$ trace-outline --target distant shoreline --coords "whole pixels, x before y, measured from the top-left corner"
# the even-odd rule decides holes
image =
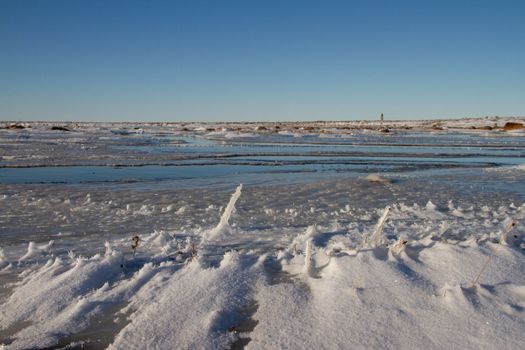
[[[196,132],[208,132],[228,130],[241,132],[246,131],[260,133],[282,132],[286,130],[307,133],[326,133],[365,130],[376,130],[386,132],[396,130],[430,131],[451,130],[487,131],[494,130],[502,130],[506,123],[516,123],[525,125],[525,117],[496,117],[489,117],[450,119],[416,120],[386,120],[382,122],[378,120],[347,120],[319,121],[232,121],[208,122],[190,121],[156,122],[151,121],[145,122],[134,122],[130,121],[124,122],[78,121],[0,121],[0,129],[20,129],[36,127],[51,128],[60,131],[60,128],[71,130],[88,126],[104,126],[133,128],[166,126],[173,127],[180,127],[181,131]]]

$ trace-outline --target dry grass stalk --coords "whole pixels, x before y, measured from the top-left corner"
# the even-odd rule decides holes
[[[140,241],[140,237],[137,235],[136,235],[132,237],[132,243],[131,247],[133,252],[133,255],[135,255],[137,249]]]
[[[488,266],[492,258],[492,254],[488,256],[485,262],[480,271],[476,277],[473,281],[472,283],[472,287],[475,287],[478,283],[479,279]]]
[[[384,211],[377,224],[373,234],[370,240],[372,242],[368,242],[368,238],[366,241],[367,244],[371,243],[372,245],[376,247],[380,245],[381,241],[381,236],[383,231],[384,225],[387,219],[390,212],[390,207],[387,206]]]

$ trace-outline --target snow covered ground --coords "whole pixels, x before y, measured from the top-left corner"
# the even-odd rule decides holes
[[[428,146],[419,151],[425,154],[437,148],[480,147],[484,149],[492,147],[510,147],[522,143],[525,128],[506,131],[502,128],[509,122],[525,125],[525,118],[494,118],[429,121],[390,121],[383,123],[370,121],[270,123],[96,123],[34,122],[28,123],[0,122],[0,167],[31,167],[108,165],[123,166],[166,165],[226,161],[240,156],[302,154],[311,156],[331,150],[333,154],[359,155],[363,152],[385,152],[377,146]],[[296,147],[275,148],[276,144]],[[323,145],[337,148],[328,150]],[[396,147],[397,154],[403,151]]]
[[[508,120],[490,119],[388,123],[389,133],[379,131],[386,125],[347,123],[98,124],[34,123],[23,129],[0,129],[0,344],[2,349],[69,348],[152,349],[265,349],[430,348],[518,349],[525,341],[525,141],[521,131],[488,130],[482,126],[503,126]],[[71,131],[49,130],[56,124]]]

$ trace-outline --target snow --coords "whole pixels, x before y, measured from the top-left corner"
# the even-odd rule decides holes
[[[16,333],[16,341],[7,348],[21,349],[50,346],[56,344],[60,335],[74,332],[85,326],[94,307],[86,298],[93,290],[103,287],[106,282],[116,277],[121,271],[120,267],[122,256],[116,252],[109,252],[105,256],[96,255],[88,259],[79,257],[73,263],[65,262],[58,258],[49,261],[43,266],[34,271],[27,274],[0,310],[0,327],[5,330],[17,325],[21,322],[28,322],[28,326]]]
[[[259,286],[256,296],[259,307],[254,317],[259,323],[250,335],[251,341],[246,348],[253,349],[314,348],[330,349],[341,348],[372,348],[439,349],[459,347],[468,348],[519,348],[525,339],[523,332],[523,288],[516,285],[522,285],[524,276],[519,269],[524,267],[521,253],[506,250],[499,253],[500,265],[487,273],[482,283],[471,287],[469,283],[475,269],[479,267],[485,256],[478,246],[459,249],[450,245],[437,242],[420,253],[420,262],[404,253],[397,257],[389,256],[385,259],[378,258],[373,251],[363,251],[354,256],[343,254],[331,258],[330,263],[321,270],[320,278],[303,278],[301,283],[264,284]],[[492,250],[506,249],[499,246],[488,246]],[[517,284],[507,282],[513,279]],[[448,292],[443,295],[443,287]]]
[[[56,257],[40,264],[29,261],[41,259],[43,253],[52,254],[55,242],[39,245],[31,242],[25,254],[21,281],[13,284],[13,291],[0,308],[0,326],[9,341],[3,345],[5,349],[39,348],[58,344],[61,337],[78,332],[88,327],[92,318],[104,313],[112,305],[122,305],[114,316],[121,328],[108,346],[112,349],[166,348],[175,344],[182,348],[227,348],[240,339],[249,337],[247,348],[279,349],[284,348],[422,348],[440,349],[452,347],[517,348],[524,340],[525,261],[520,250],[522,226],[518,224],[525,216],[524,206],[461,208],[451,204],[445,210],[428,200],[426,205],[397,205],[377,210],[377,222],[367,228],[373,239],[368,243],[357,231],[332,235],[328,227],[311,226],[290,241],[287,249],[264,254],[227,250],[217,261],[213,248],[204,237],[196,257],[190,255],[192,242],[189,238],[183,250],[176,236],[161,230],[143,238],[138,256],[124,254],[125,244],[120,240],[105,243],[105,253],[86,258],[72,254],[67,259]],[[257,324],[246,334],[235,331],[243,321],[242,310],[255,302],[257,310],[250,316]],[[229,225],[242,189],[240,185],[232,196],[217,226]],[[455,240],[447,239],[447,230],[439,229],[444,216],[455,230]],[[488,216],[501,219],[484,229],[480,218]],[[406,227],[401,223],[423,217],[423,223]],[[186,258],[176,261],[170,259],[178,250]],[[454,215],[460,209],[472,219]],[[505,232],[509,238],[502,244],[500,232]],[[474,229],[468,221],[473,219],[480,224]],[[223,244],[236,237],[224,236]],[[439,217],[426,215],[439,212]]]
[[[8,265],[8,261],[7,263],[4,252],[2,248],[0,246],[0,270],[4,268]]]
[[[168,348],[175,344],[179,348],[226,348],[234,342],[236,335],[226,330],[235,325],[236,320],[235,313],[246,303],[251,286],[258,276],[257,267],[251,266],[238,253],[228,252],[224,256],[218,268],[203,268],[197,260],[191,262],[168,280],[162,288],[138,293],[131,299],[130,308],[135,310],[130,318],[130,322],[117,336],[110,349],[134,349],[153,348],[157,349]]]
[[[241,195],[242,188],[242,184],[240,184],[232,195],[217,226],[206,234],[205,239],[212,240],[231,231],[231,227],[229,223],[230,218],[232,214],[235,209],[235,204]]]
[[[387,136],[379,132],[380,122],[250,123],[141,123],[129,124],[63,123],[70,131],[50,131],[51,123],[28,123],[32,128],[20,130],[0,130],[1,165],[14,168],[12,178],[0,172],[0,349],[73,348],[146,349],[286,349],[423,349],[520,349],[525,341],[525,176],[522,153],[525,145],[521,135],[485,128],[521,118],[485,118],[454,121],[409,121],[385,122],[391,131]],[[88,171],[127,172],[151,163],[159,166],[147,181],[138,181],[133,174],[97,182],[15,182],[25,166],[66,165],[55,171],[84,177],[74,165],[101,165]],[[198,177],[219,166],[233,169],[229,173]],[[244,170],[237,165],[244,162],[257,165]],[[454,158],[454,167],[439,167]],[[307,172],[313,169],[320,176],[310,177]],[[348,169],[339,162],[354,161]],[[182,173],[181,179],[163,178]]]

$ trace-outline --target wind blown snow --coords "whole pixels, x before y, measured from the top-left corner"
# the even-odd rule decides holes
[[[264,349],[521,349],[525,341],[525,186],[523,129],[510,133],[503,129],[506,122],[524,122],[518,118],[488,118],[452,121],[340,122],[287,123],[149,123],[123,124],[70,123],[57,130],[51,123],[21,123],[0,128],[0,142],[8,154],[0,155],[0,349]]]
[[[378,211],[376,222],[363,231],[343,230],[334,234],[330,227],[311,226],[290,241],[288,247],[261,254],[254,250],[233,251],[228,249],[228,242],[245,233],[232,232],[228,235],[212,235],[214,245],[209,245],[209,231],[203,231],[199,251],[192,255],[193,242],[189,238],[183,248],[177,234],[155,232],[141,241],[137,256],[127,253],[125,240],[106,242],[103,254],[86,257],[71,255],[66,258],[52,256],[53,242],[39,247],[32,241],[24,255],[12,262],[2,254],[1,264],[19,264],[21,280],[11,283],[11,292],[0,308],[0,323],[4,349],[44,348],[61,344],[62,339],[88,328],[93,319],[113,309],[116,335],[107,345],[110,349],[212,348],[228,348],[240,342],[248,349],[317,348],[423,348],[440,349],[452,347],[479,348],[519,348],[524,341],[525,289],[522,224],[509,225],[509,217],[519,224],[525,217],[525,206],[477,210],[473,208],[439,208],[430,202],[425,206],[394,205]],[[234,207],[241,194],[241,185],[233,194],[213,232],[224,230],[233,218]],[[473,227],[465,217],[478,218],[479,225]],[[421,223],[407,228],[402,223],[415,220]],[[249,314],[244,311],[251,304],[257,308]],[[244,329],[249,319],[255,326]],[[441,229],[443,221],[449,223],[446,229]]]

